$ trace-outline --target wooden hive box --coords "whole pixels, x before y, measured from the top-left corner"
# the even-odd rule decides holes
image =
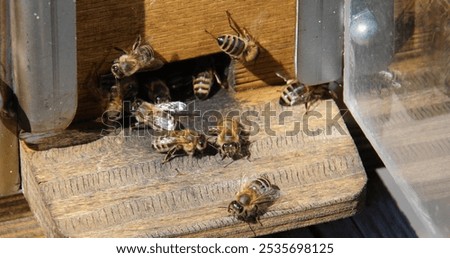
[[[274,74],[281,69],[293,74],[296,14],[296,1],[214,1],[193,1],[189,2],[148,0],[136,1],[108,1],[78,0],[77,5],[77,41],[79,96],[79,108],[75,123],[97,118],[101,112],[95,100],[82,84],[93,65],[105,59],[109,63],[117,54],[109,52],[112,46],[128,48],[138,33],[150,42],[162,59],[168,62],[192,58],[218,52],[218,46],[204,30],[217,34],[234,32],[228,26],[225,11],[229,10],[240,26],[245,26],[264,49],[255,63],[245,66],[237,62],[232,64],[236,92],[221,90],[207,101],[195,101],[196,108],[201,111],[216,110],[225,113],[231,111],[246,112],[251,115],[254,130],[250,138],[250,158],[233,161],[223,160],[218,155],[199,158],[178,157],[166,164],[160,164],[164,155],[152,151],[150,145],[152,137],[124,130],[117,135],[100,137],[99,132],[70,130],[65,136],[50,137],[50,143],[36,143],[33,147],[21,142],[22,166],[25,195],[48,237],[245,237],[273,233],[350,216],[356,213],[366,182],[366,176],[357,151],[342,119],[331,119],[339,116],[339,110],[332,100],[321,101],[307,117],[303,105],[284,109],[277,103],[282,87],[269,86],[283,83]],[[229,215],[226,208],[239,188],[243,178],[252,179],[265,173],[271,181],[281,189],[281,197],[261,218],[261,224],[248,225]]]

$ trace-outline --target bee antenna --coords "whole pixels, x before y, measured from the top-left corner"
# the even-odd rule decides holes
[[[285,74],[279,73],[281,72],[276,72],[275,74],[280,78],[284,80],[286,83],[288,80]]]
[[[223,167],[225,168],[233,163],[235,160],[234,159],[226,165]]]
[[[114,49],[118,51],[123,53],[124,54],[128,53],[123,49],[118,47],[113,47]]]
[[[217,40],[216,35],[215,37],[212,33],[205,29],[205,32],[211,36],[214,40]]]

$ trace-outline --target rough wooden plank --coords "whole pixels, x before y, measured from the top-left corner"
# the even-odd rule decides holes
[[[32,237],[44,237],[44,233],[42,229],[37,221],[31,212],[27,202],[22,194],[17,194],[11,196],[0,198],[0,238],[5,238]]]
[[[323,101],[313,110],[322,117],[309,117],[308,129],[322,132],[308,135],[302,132],[292,136],[286,136],[286,130],[293,130],[295,123],[301,128],[305,126],[304,107],[281,108],[278,103],[277,87],[258,90],[272,92],[265,101],[261,98],[252,99],[256,92],[251,91],[236,93],[234,111],[255,111],[254,120],[260,130],[251,135],[250,160],[242,159],[229,164],[230,160],[221,160],[219,155],[197,158],[179,157],[166,164],[161,164],[163,155],[151,151],[150,146],[151,136],[142,137],[135,134],[127,135],[107,136],[88,144],[36,152],[21,144],[24,158],[22,165],[25,175],[25,194],[49,236],[91,237],[112,236],[124,237],[143,236],[163,237],[174,236],[255,236],[249,226],[229,216],[225,208],[232,199],[243,178],[252,178],[258,175],[265,174],[282,189],[283,196],[262,218],[263,226],[252,226],[258,236],[353,215],[366,181],[363,168],[353,142],[341,118],[335,126],[327,129],[327,119],[339,112],[332,101]],[[225,91],[220,91],[210,101],[200,102],[195,106],[200,110],[217,110],[218,105],[227,108],[221,109],[222,115],[233,110],[232,105],[226,105],[233,96]],[[275,133],[271,136],[262,112],[269,104],[276,114],[289,111],[293,114],[284,118],[284,125],[280,125],[277,116],[273,116],[271,128]],[[343,133],[335,128],[343,128]]]

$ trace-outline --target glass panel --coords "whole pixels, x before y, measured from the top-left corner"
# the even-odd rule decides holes
[[[417,232],[423,236],[450,236],[450,82],[449,69],[450,57],[449,2],[445,0],[426,0],[416,1],[406,0],[384,1],[373,0],[369,1],[347,0],[346,4],[344,72],[344,100],[361,127],[376,149],[400,189],[407,197],[416,214],[420,217],[422,223],[427,226],[427,232]]]

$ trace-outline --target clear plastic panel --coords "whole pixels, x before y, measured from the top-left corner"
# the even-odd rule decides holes
[[[449,2],[445,0],[383,0],[346,0],[345,9],[344,100],[357,121],[379,154],[399,189],[403,192],[417,216],[426,227],[423,232],[418,232],[419,236],[450,237],[450,78],[449,71],[450,57]]]

